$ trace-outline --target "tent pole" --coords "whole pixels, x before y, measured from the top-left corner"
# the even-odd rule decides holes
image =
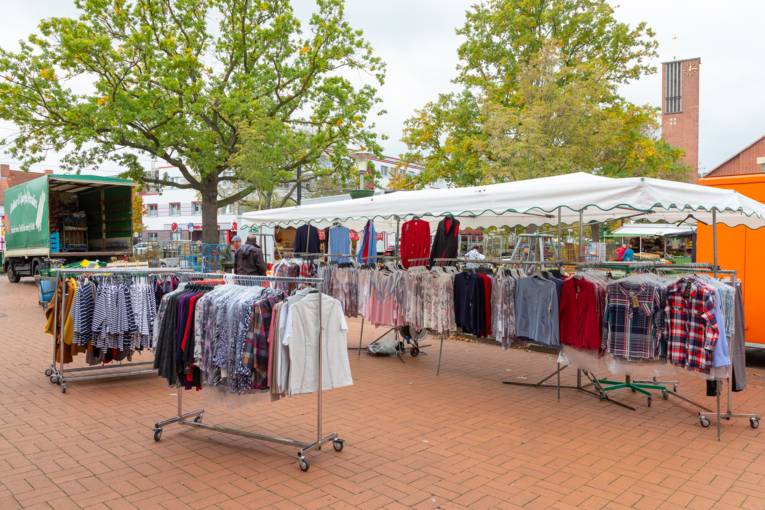
[[[394,241],[395,245],[394,246],[394,251],[395,261],[399,261],[399,237],[400,223],[400,219],[397,215],[396,218],[396,229]]]
[[[578,261],[583,262],[585,258],[584,255],[584,236],[583,227],[584,229],[583,220],[583,210],[579,210],[579,228],[578,251]]]
[[[561,236],[562,238],[561,231],[561,207],[559,207],[557,213],[558,218],[557,219],[557,260],[559,263],[562,259],[562,249]]]
[[[717,232],[717,214],[716,208],[712,208],[712,224],[713,246],[713,265],[714,277],[717,278],[718,274],[718,255]]]

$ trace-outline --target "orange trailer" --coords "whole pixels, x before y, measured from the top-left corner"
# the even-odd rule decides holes
[[[765,320],[762,316],[765,311],[765,228],[754,230],[741,226],[733,228],[718,223],[717,229],[718,243],[718,263],[722,269],[737,271],[737,276],[742,282],[746,324],[745,338],[748,347],[765,348]],[[720,188],[731,189],[757,201],[765,203],[765,175],[754,174],[724,177],[712,177],[699,179],[699,184]],[[713,263],[712,226],[699,224],[697,231],[697,262]]]

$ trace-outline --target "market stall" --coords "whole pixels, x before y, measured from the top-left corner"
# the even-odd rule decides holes
[[[492,335],[503,344],[518,336],[556,348],[565,342],[557,321],[563,322],[562,277],[540,271],[537,281],[502,265],[506,261],[463,261],[466,270],[454,276],[422,272],[418,265],[434,266],[447,261],[455,262],[457,241],[452,242],[461,227],[558,225],[558,243],[562,224],[579,226],[578,258],[564,262],[579,264],[576,274],[585,280],[584,225],[626,219],[677,223],[691,221],[709,224],[715,232],[718,223],[755,229],[765,226],[765,206],[736,192],[649,178],[610,178],[584,173],[573,174],[476,187],[407,191],[355,200],[246,213],[246,221],[270,226],[301,225],[362,229],[391,227],[401,238],[396,244],[400,262],[407,272],[388,267],[384,274],[348,268],[328,271],[336,278],[348,315],[361,315],[376,324],[419,326],[443,336],[455,330],[485,337]],[[659,317],[646,319],[646,333],[640,337],[646,344],[644,352],[623,348],[625,330],[617,328],[619,317],[638,309],[664,315],[664,305],[652,301],[659,293],[659,285],[625,281],[613,289],[628,296],[651,287],[643,302],[637,295],[619,304],[617,294],[610,296],[615,315],[609,319],[594,313],[593,336],[600,335],[602,321],[611,320],[615,336],[623,339],[610,344],[606,339],[582,340],[588,349],[600,349],[631,362],[636,358],[652,363],[663,359],[683,368],[709,374],[713,357],[706,346],[689,358],[684,354],[673,357],[658,350],[659,329],[664,327]],[[694,276],[681,276],[660,285],[677,289],[677,308],[689,307],[697,292],[712,295],[720,269],[715,255],[711,266],[684,268],[715,280],[702,281]],[[591,378],[601,399],[610,391],[624,388],[636,390],[657,389],[664,396],[675,393],[659,384],[640,386],[628,377],[623,384]],[[397,301],[397,288],[418,289],[414,295],[423,300],[424,318]],[[609,282],[589,281],[601,290],[589,292],[594,300],[612,290]],[[469,267],[492,265],[491,273],[504,277],[487,282],[485,276]],[[371,286],[381,302],[366,302],[363,290]],[[377,260],[369,254],[358,255],[359,264]],[[515,296],[515,303],[501,304],[503,295]],[[469,313],[462,309],[462,299],[469,301]],[[427,256],[412,257],[412,249]],[[513,313],[512,325],[503,321]],[[592,310],[603,309],[593,300]],[[698,366],[696,354],[705,357]],[[499,302],[492,293],[499,288]],[[755,415],[747,414],[755,427]],[[675,342],[688,342],[687,338],[678,338]],[[666,311],[671,321],[673,308]],[[717,341],[717,332],[708,345]],[[601,383],[612,384],[607,389]]]

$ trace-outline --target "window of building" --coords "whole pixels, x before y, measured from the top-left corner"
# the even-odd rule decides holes
[[[181,212],[181,210],[180,203],[170,203],[169,206],[169,211],[170,216],[180,216]]]
[[[193,214],[201,214],[202,210],[202,204],[199,202],[196,201],[192,202],[192,210]]]
[[[147,209],[147,213],[149,217],[157,217],[158,215],[158,205],[156,204],[148,204]]]
[[[666,90],[665,105],[665,113],[680,113],[682,110],[681,92],[682,88],[682,62],[673,62],[665,64],[665,86]]]
[[[380,170],[381,176],[387,176],[389,171],[389,167],[385,165],[381,165]]]
[[[149,232],[148,235],[148,240],[151,241],[158,241],[158,233],[156,232]]]
[[[172,232],[172,237],[171,237],[173,241],[180,241],[181,239],[181,232],[179,231],[175,231],[177,232]]]

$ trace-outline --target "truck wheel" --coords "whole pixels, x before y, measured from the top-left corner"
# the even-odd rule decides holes
[[[21,277],[16,273],[14,269],[13,264],[9,264],[7,270],[7,274],[8,280],[12,283],[17,283],[20,281]]]

